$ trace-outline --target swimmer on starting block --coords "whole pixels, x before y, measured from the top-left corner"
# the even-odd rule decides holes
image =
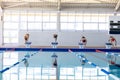
[[[86,46],[87,42],[87,40],[85,36],[82,36],[81,40],[79,41],[82,43],[84,43],[82,44]]]
[[[53,38],[55,39],[55,42],[57,42],[57,39],[58,35],[57,34],[53,34]]]
[[[117,43],[116,39],[112,36],[111,35],[108,41],[112,44],[113,48],[114,47],[118,44]]]
[[[25,44],[27,42],[29,38],[29,34],[28,33],[24,35]]]

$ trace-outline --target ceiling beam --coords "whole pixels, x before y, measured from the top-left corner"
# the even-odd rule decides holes
[[[4,7],[4,9],[13,8],[21,5],[28,4],[28,2],[23,2],[19,3],[17,5],[17,3]]]
[[[119,0],[116,5],[115,7],[115,11],[117,11],[119,9],[120,5],[120,0]]]
[[[61,10],[61,0],[58,0],[58,10]]]

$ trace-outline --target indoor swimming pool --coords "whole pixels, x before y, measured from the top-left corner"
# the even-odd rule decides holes
[[[1,75],[1,80],[43,80],[120,80],[120,75],[119,77],[120,71],[120,65],[119,67],[120,57],[119,50],[118,50],[114,52],[114,50],[112,51],[104,52],[105,49],[98,50],[94,49],[55,49],[47,48],[41,49],[37,48],[26,48],[28,49],[22,48],[14,48],[16,49],[10,48],[5,48],[5,50],[1,49],[0,57],[1,61],[0,63],[1,71],[0,69]],[[53,63],[55,62],[55,58],[57,61],[57,66],[54,66]]]

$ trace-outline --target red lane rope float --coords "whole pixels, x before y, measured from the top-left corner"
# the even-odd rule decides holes
[[[96,49],[96,52],[103,52],[103,51]]]

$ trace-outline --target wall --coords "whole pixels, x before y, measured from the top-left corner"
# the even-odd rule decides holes
[[[44,32],[40,31],[29,31],[30,35],[30,37],[29,41],[33,42],[32,43],[32,45],[37,46],[51,46],[51,42],[53,42],[54,41],[53,36],[54,33],[57,33],[58,35],[58,41],[59,45],[57,46],[78,46],[78,42],[79,42],[82,35],[86,36],[86,37],[88,41],[87,46],[105,46],[105,44],[108,40],[109,36],[110,36],[107,31],[83,31],[85,32],[81,31],[60,31],[56,32],[52,31],[42,31]],[[24,45],[24,33],[25,35],[26,31],[20,31],[19,34],[20,38],[19,36],[19,43],[20,45]],[[120,44],[119,39],[120,41],[120,35],[116,34],[118,35],[114,35],[118,42],[117,43],[119,46]]]

